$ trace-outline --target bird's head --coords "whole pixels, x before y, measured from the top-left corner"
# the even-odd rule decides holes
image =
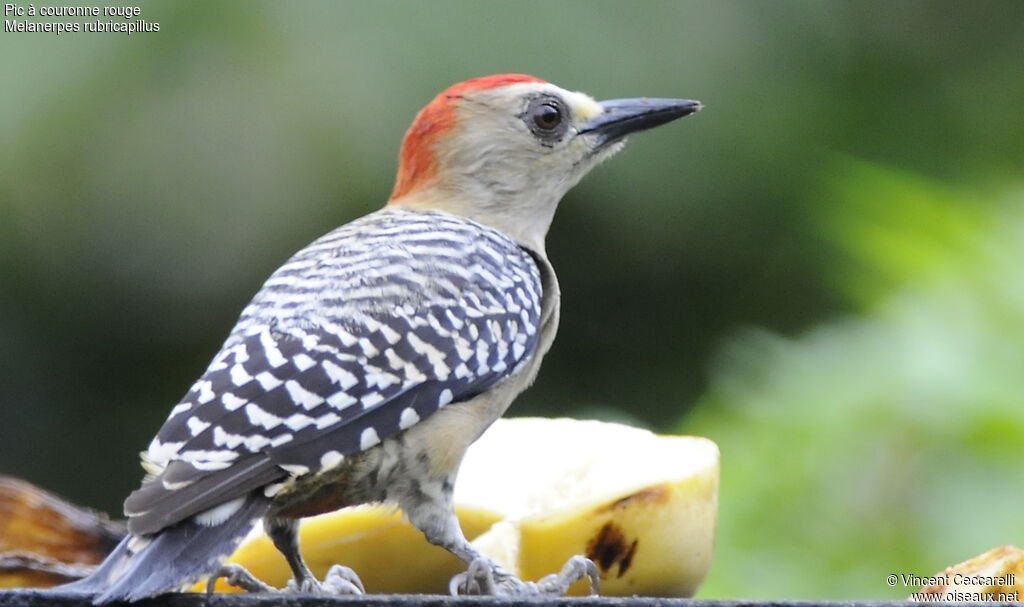
[[[419,113],[403,141],[397,180],[389,204],[408,208],[440,210],[458,214],[498,229],[531,249],[543,252],[544,240],[559,199],[592,168],[621,149],[628,134],[660,125],[701,109],[700,103],[692,100],[638,98],[598,102],[583,93],[571,92],[534,77],[517,74],[501,74],[464,81],[442,92]]]

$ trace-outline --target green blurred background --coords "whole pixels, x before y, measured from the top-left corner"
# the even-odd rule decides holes
[[[522,71],[601,98],[645,95],[695,97],[708,107],[700,114],[634,139],[623,154],[597,170],[564,199],[547,242],[564,290],[561,334],[536,385],[513,406],[513,414],[594,416],[713,438],[722,448],[721,512],[715,562],[700,597],[901,598],[913,589],[886,585],[887,573],[928,574],[997,545],[1024,541],[1024,2],[438,2],[290,3],[215,1],[141,3],[143,19],[161,24],[158,34],[0,33],[0,469],[112,514],[141,477],[136,455],[215,352],[241,309],[272,269],[315,236],[381,205],[391,190],[399,142],[414,114],[442,88],[471,76]]]

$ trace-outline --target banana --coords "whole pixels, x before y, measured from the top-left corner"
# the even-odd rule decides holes
[[[921,602],[1017,602],[1024,600],[1024,550],[1012,545],[1005,545],[993,549],[960,563],[953,565],[925,580],[929,583],[918,593],[911,595],[910,600]]]
[[[693,596],[710,567],[717,516],[720,453],[712,440],[696,437],[659,436],[647,431],[619,424],[568,419],[514,418],[498,420],[467,452],[455,487],[454,502],[465,534],[477,548],[525,580],[537,580],[560,569],[569,557],[581,553],[596,562],[602,578],[602,595]],[[359,574],[369,593],[447,593],[448,579],[466,566],[444,550],[431,545],[391,507],[361,506],[307,519],[300,528],[303,553],[312,570],[320,577],[336,562],[351,567]],[[282,587],[291,575],[285,562],[266,536],[254,533],[230,558],[269,584]],[[575,584],[569,593],[582,595],[589,591],[586,581]],[[221,581],[217,591],[233,590]]]
[[[420,532],[410,524],[393,508],[382,506],[357,506],[304,520],[300,528],[300,539],[303,556],[311,569],[321,580],[331,565],[342,563],[358,573],[369,593],[424,593],[443,594],[448,592],[448,579],[466,568],[461,561],[443,549],[429,544]],[[257,577],[272,586],[284,587],[291,576],[291,572],[281,554],[259,528],[237,549],[228,562],[241,564]],[[466,538],[475,538],[502,518],[500,514],[478,509],[456,508]],[[218,592],[238,592],[220,579],[214,589]],[[194,591],[206,591],[204,582],[193,587]]]

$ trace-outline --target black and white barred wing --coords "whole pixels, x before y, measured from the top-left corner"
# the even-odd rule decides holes
[[[463,219],[437,213],[385,210],[343,226],[301,251],[273,275],[246,310],[220,353],[170,416],[144,455],[151,478],[125,502],[133,534],[150,533],[291,475],[313,474],[338,466],[345,457],[371,447],[452,403],[468,400],[513,373],[532,355],[538,338],[541,292],[539,271],[529,254],[499,233]]]

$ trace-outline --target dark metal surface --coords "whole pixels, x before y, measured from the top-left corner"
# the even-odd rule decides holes
[[[356,607],[499,607],[524,604],[573,607],[815,607],[915,607],[921,604],[907,601],[786,601],[675,599],[640,597],[602,597],[513,599],[488,597],[454,597],[439,595],[369,595],[350,597],[324,597],[296,594],[266,595],[220,594],[208,597],[202,594],[171,594],[134,603],[139,607],[322,607],[333,606]],[[0,607],[89,607],[88,597],[43,590],[0,591]],[[986,605],[1000,605],[1019,607],[1020,603],[986,603]]]

